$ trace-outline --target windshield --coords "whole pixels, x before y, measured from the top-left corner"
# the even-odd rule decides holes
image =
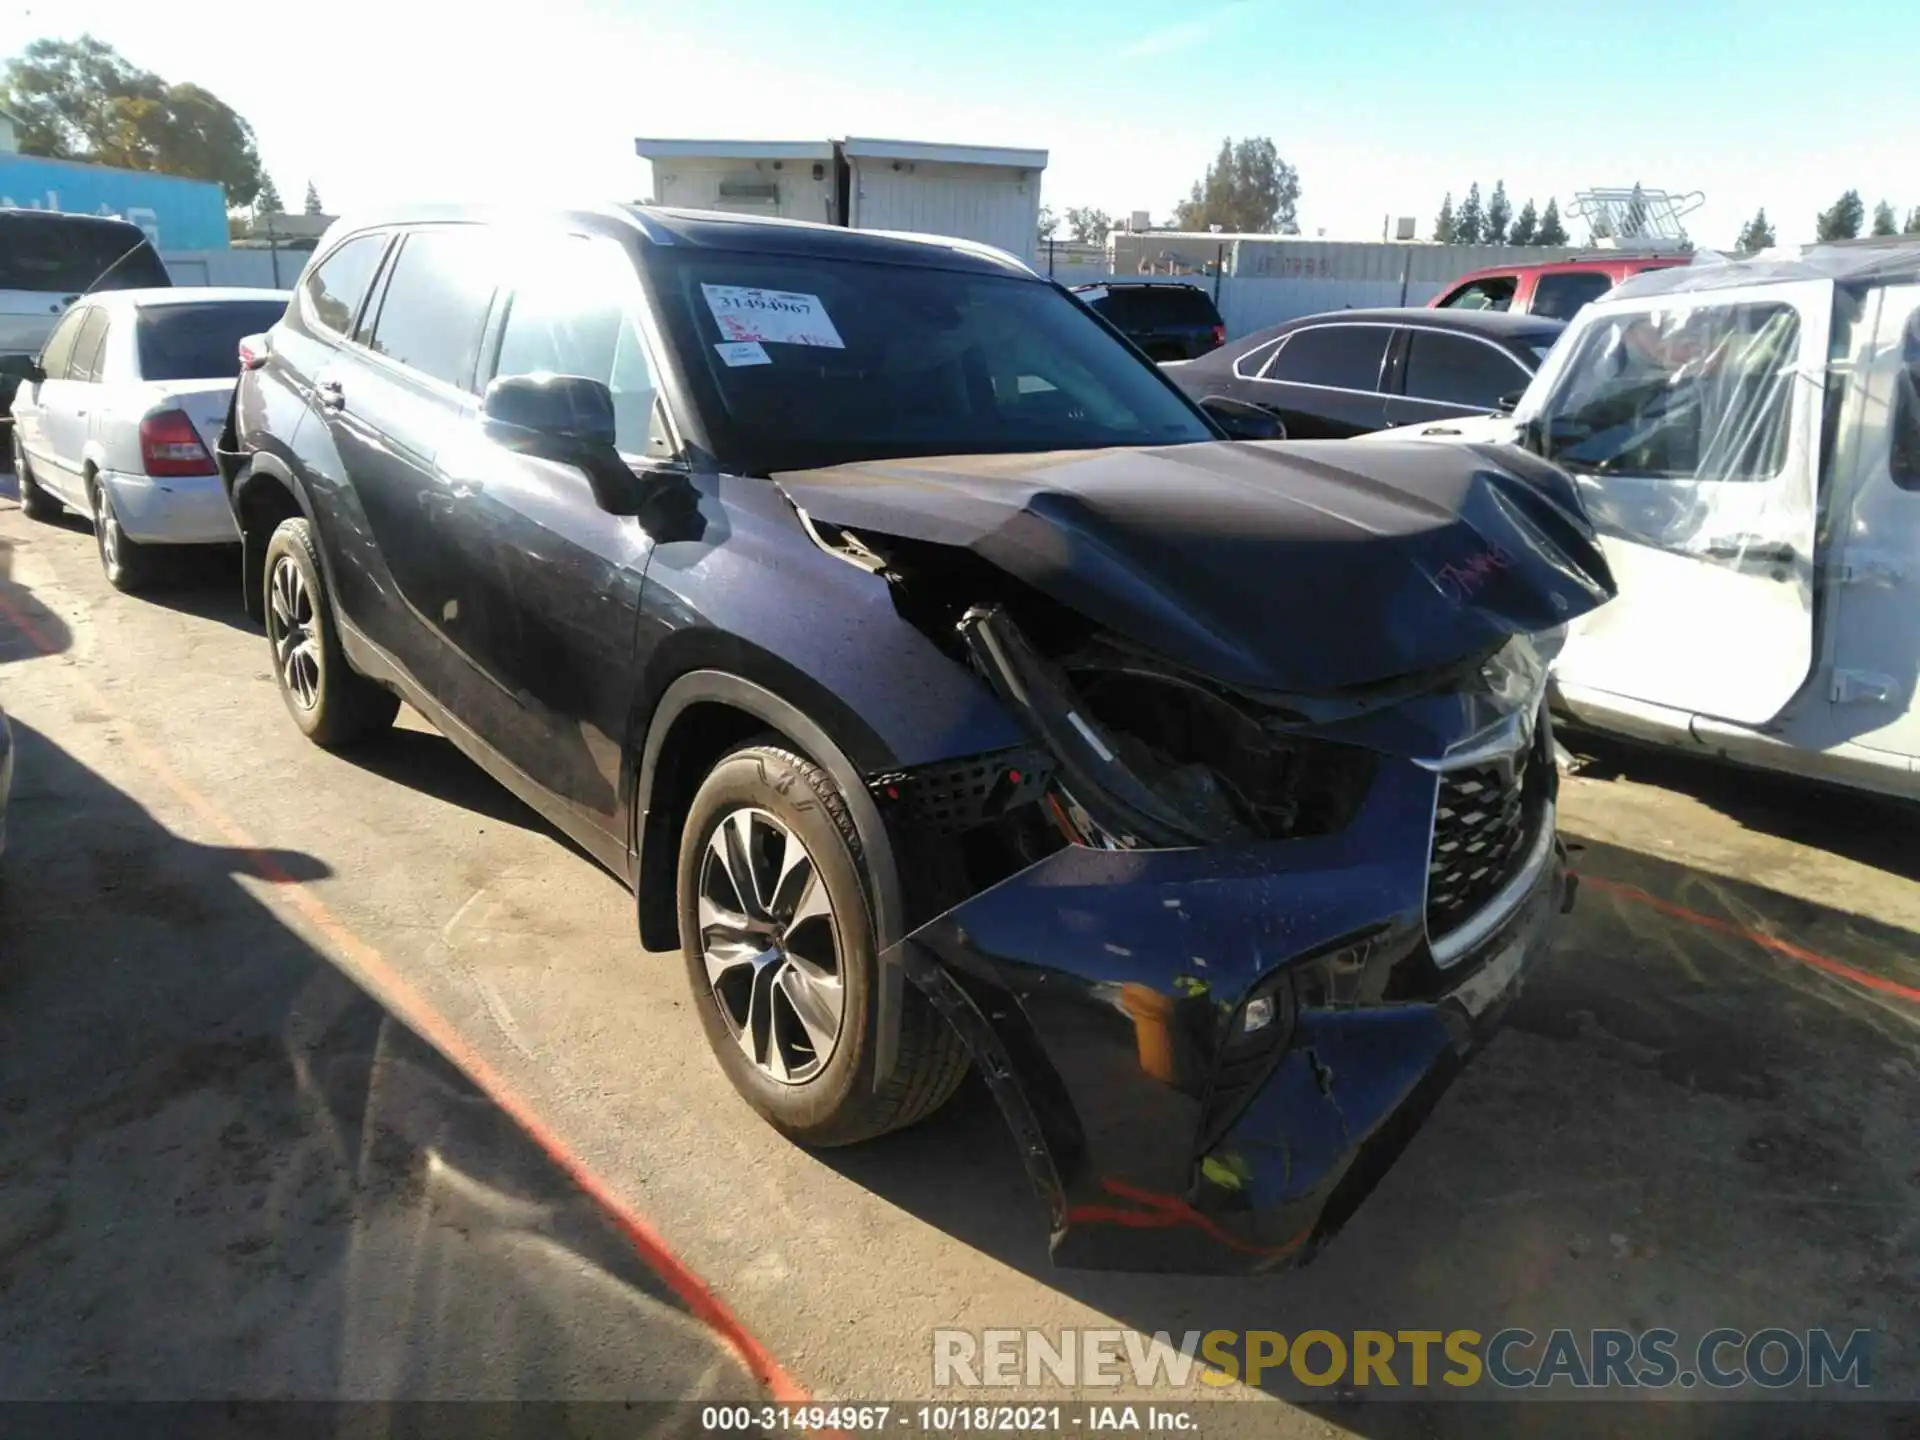
[[[719,457],[731,467],[751,474],[912,455],[1015,452],[1195,442],[1217,438],[1191,404],[1071,300],[1045,283],[1016,277],[864,261],[719,252],[660,252],[651,260],[663,322],[689,374]]]
[[[210,379],[238,375],[238,344],[242,337],[267,330],[282,318],[286,306],[281,302],[251,300],[150,306],[140,309],[137,331],[140,376],[151,381]]]
[[[1664,478],[1763,480],[1776,474],[1786,458],[1792,384],[1798,357],[1799,319],[1790,305],[1771,303],[1632,313],[1605,317],[1587,328],[1538,421],[1544,455],[1570,470]]]
[[[95,218],[29,212],[0,215],[0,289],[68,295],[96,288],[106,290],[168,286],[171,280],[140,228],[124,223],[107,223]],[[112,266],[112,273],[100,278]]]

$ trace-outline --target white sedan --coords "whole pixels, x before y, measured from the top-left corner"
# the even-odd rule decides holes
[[[284,313],[288,292],[256,289],[183,287],[105,292],[82,297],[63,315],[13,400],[13,455],[22,509],[30,518],[51,519],[64,505],[91,517],[107,579],[122,591],[138,589],[152,571],[152,546],[236,543],[239,537],[212,457],[241,365],[239,343],[244,337],[268,330]]]

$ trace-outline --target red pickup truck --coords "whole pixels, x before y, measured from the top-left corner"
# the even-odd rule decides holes
[[[1612,254],[1545,263],[1495,267],[1467,273],[1430,302],[1430,308],[1490,309],[1567,320],[1587,304],[1631,275],[1648,270],[1687,264],[1691,257],[1684,254]]]

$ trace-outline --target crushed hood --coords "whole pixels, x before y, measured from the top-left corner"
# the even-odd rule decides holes
[[[1509,447],[1333,442],[1207,443],[1177,446],[866,462],[773,476],[795,505],[813,519],[857,532],[962,547],[1104,627],[1225,684],[1257,690],[1323,694],[1411,674],[1464,659],[1513,634],[1549,630],[1597,607],[1614,594],[1613,581],[1571,483],[1555,468]]]

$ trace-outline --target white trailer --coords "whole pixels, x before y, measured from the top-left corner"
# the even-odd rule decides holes
[[[1049,159],[1046,151],[855,137],[839,140],[796,142],[640,138],[635,151],[653,164],[653,199],[660,205],[818,221],[860,229],[948,235],[992,245],[1031,263],[1036,251],[1042,175]]]
[[[730,212],[836,224],[836,156],[832,141],[780,142],[650,139],[636,139],[636,153],[652,162],[654,177],[653,201],[663,206]]]
[[[1042,174],[1049,160],[1046,151],[936,144],[868,138],[848,138],[839,147],[849,171],[848,223],[851,228],[951,235],[993,245],[1031,264],[1036,251]]]

